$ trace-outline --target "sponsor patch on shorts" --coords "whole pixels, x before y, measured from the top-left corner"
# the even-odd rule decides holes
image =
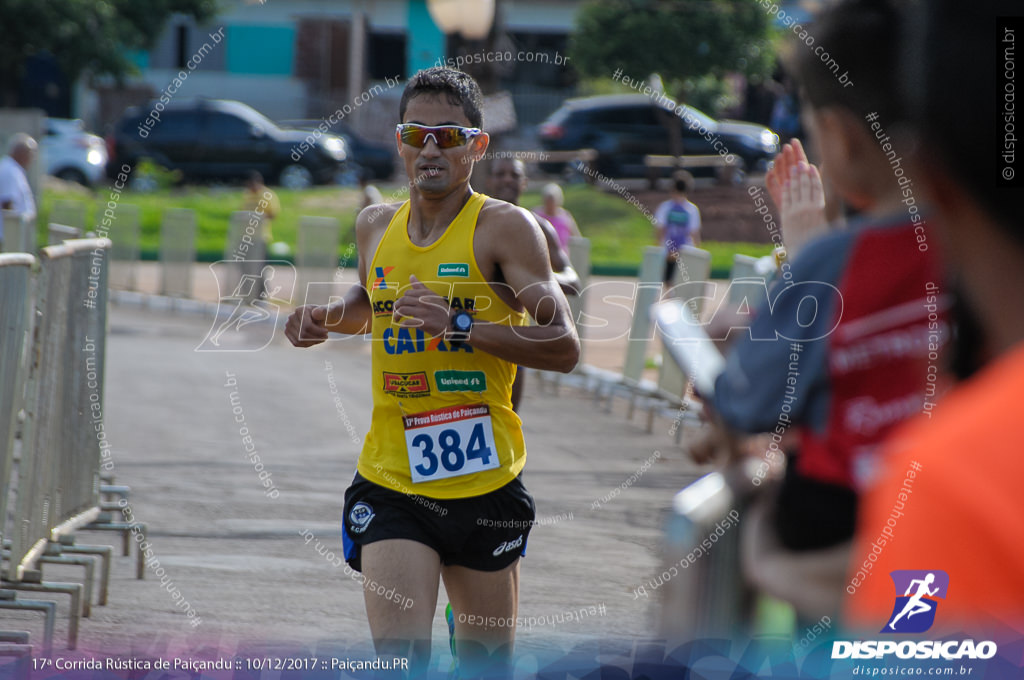
[[[358,502],[350,509],[349,518],[352,533],[359,534],[365,532],[375,515],[374,511],[368,503],[362,502]]]

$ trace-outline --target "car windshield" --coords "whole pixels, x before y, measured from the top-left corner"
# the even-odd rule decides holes
[[[718,124],[717,121],[701,111],[693,107],[683,104],[676,107],[676,110],[681,106],[682,110],[680,117],[692,129],[703,127],[708,130],[715,130]],[[668,105],[664,105],[666,110],[670,110]]]
[[[562,125],[574,109],[567,105],[566,104],[552,113],[545,122],[552,125]]]
[[[258,126],[264,130],[278,130],[279,126],[273,121],[265,116],[257,110],[246,107],[232,112],[253,126]]]
[[[717,126],[717,122],[712,118],[703,112],[690,106],[683,105],[684,110],[688,113],[691,119],[695,120],[702,126],[710,130]]]
[[[49,118],[47,121],[47,134],[70,134],[84,131],[84,122],[80,119],[57,119]]]

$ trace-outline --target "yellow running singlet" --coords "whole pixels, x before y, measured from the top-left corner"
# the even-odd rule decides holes
[[[520,326],[527,322],[527,315],[508,306],[496,294],[476,264],[473,243],[477,220],[487,197],[475,192],[439,239],[425,248],[413,244],[408,236],[409,200],[404,203],[391,220],[370,263],[366,285],[373,311],[372,342],[373,416],[356,469],[364,478],[399,492],[444,499],[480,496],[511,482],[524,468],[526,453],[520,420],[511,407],[511,389],[517,365],[473,348],[470,344],[452,345],[441,336],[432,337],[419,328],[402,328],[393,323],[393,305],[408,286],[411,274],[448,301],[452,308],[470,310],[475,320]]]

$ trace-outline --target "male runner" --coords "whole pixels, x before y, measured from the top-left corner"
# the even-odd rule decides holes
[[[487,188],[490,195],[495,198],[518,206],[522,194],[526,189],[528,181],[524,163],[519,158],[498,158],[493,161],[487,180]],[[566,295],[579,295],[581,288],[581,282],[559,242],[558,236],[553,225],[535,212],[529,213],[539,224],[546,238],[551,267],[555,279]],[[517,371],[512,390],[512,408],[518,413],[525,382],[525,372]]]
[[[369,589],[364,590],[367,614],[378,654],[412,655],[412,667],[422,670],[429,659],[431,629],[441,579],[453,606],[460,668],[475,677],[487,654],[506,662],[512,650],[518,601],[519,563],[534,515],[534,503],[519,478],[526,456],[520,421],[511,408],[510,394],[517,364],[547,370],[572,371],[579,358],[579,344],[564,296],[551,274],[543,233],[525,210],[474,192],[469,183],[473,165],[485,153],[490,138],[482,129],[482,96],[474,79],[458,70],[431,67],[410,79],[401,98],[396,146],[410,178],[415,177],[408,202],[365,209],[356,220],[360,283],[332,306],[302,305],[288,319],[285,333],[295,346],[306,347],[325,341],[329,332],[372,333],[373,418],[345,504],[344,530],[347,561],[369,579],[414,601],[407,611]],[[528,312],[537,325],[525,326]]]

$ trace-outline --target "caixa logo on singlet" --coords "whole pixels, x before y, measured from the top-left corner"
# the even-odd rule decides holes
[[[493,552],[493,556],[498,557],[503,554],[522,547],[523,543],[523,536],[521,533],[518,538],[512,541],[502,542]]]
[[[926,632],[933,626],[940,599],[945,599],[949,585],[949,576],[945,571],[934,569],[924,570],[897,570],[890,572],[896,594],[892,612],[880,632],[886,634],[910,634]],[[884,640],[834,641],[832,651],[832,659],[881,659],[891,654],[901,659],[988,659],[995,655],[998,647],[994,641],[954,640],[905,640],[899,641],[891,639]]]

